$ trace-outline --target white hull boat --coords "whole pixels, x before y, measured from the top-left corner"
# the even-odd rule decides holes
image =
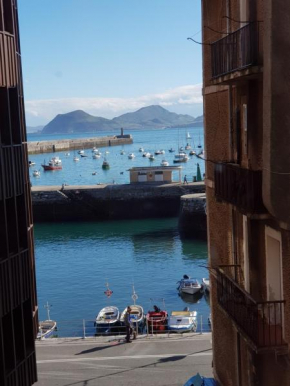
[[[134,159],[135,157],[134,153],[130,153],[128,156],[128,159]]]
[[[95,324],[97,329],[97,333],[100,334],[113,334],[117,332],[117,328],[119,323],[119,318],[120,314],[118,308],[114,306],[108,306],[101,309],[96,318]]]
[[[210,291],[210,283],[209,279],[203,278],[202,281],[202,283],[204,287],[204,289],[208,291],[209,293]]]
[[[54,331],[56,331],[57,325],[56,321],[50,320],[46,320],[44,321],[40,321],[39,324],[39,331],[37,335],[37,339],[46,339],[50,337],[54,334]]]
[[[144,311],[142,307],[143,306],[135,305],[130,305],[131,311],[130,316],[130,320],[133,324],[134,328],[137,324],[139,330],[141,330],[144,326],[145,318]],[[120,319],[121,324],[124,325],[124,320],[125,314],[127,310],[127,306],[122,313]]]
[[[36,177],[40,177],[40,173],[41,175],[40,171],[36,170],[33,171],[33,176]]]
[[[202,286],[197,279],[187,278],[183,278],[178,282],[179,284],[178,288],[179,293],[183,293],[193,295],[201,291],[202,290]]]
[[[161,166],[169,166],[169,162],[164,159],[163,161],[162,159]]]
[[[195,311],[189,311],[186,307],[186,310],[182,311],[172,311],[172,312],[169,318],[168,325],[168,330],[170,330],[183,333],[184,332],[195,332],[197,329],[197,312]]]

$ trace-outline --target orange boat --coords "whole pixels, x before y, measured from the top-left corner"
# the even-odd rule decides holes
[[[148,332],[161,332],[166,330],[167,324],[168,315],[167,311],[164,310],[160,310],[155,304],[153,307],[154,311],[150,311],[146,314],[146,318],[148,325]]]

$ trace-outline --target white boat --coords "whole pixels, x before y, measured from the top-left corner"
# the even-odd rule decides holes
[[[124,149],[123,151],[122,149],[120,152],[121,155],[124,155],[125,153]]]
[[[92,157],[94,158],[92,159],[98,159],[102,156],[100,154],[94,153]]]
[[[139,150],[139,152],[144,152],[144,148],[140,147]]]
[[[102,164],[102,169],[106,170],[110,169],[110,165],[108,161],[107,161],[105,157],[104,160]]]
[[[36,165],[35,164],[35,162],[33,161],[28,160],[30,161],[28,161],[29,167],[32,166]]]
[[[64,154],[66,155],[64,156],[70,156],[70,153],[68,152]]]
[[[190,150],[191,148],[191,146],[188,142],[185,147],[185,150]]]
[[[97,330],[97,334],[112,334],[116,332],[117,332],[117,325],[118,327],[120,313],[118,308],[114,306],[107,306],[100,310],[100,311],[96,317],[95,323]]]
[[[191,137],[189,132],[187,132],[186,137],[186,139],[190,139]]]
[[[79,154],[81,155],[84,154],[84,150],[79,150],[78,153]]]
[[[150,154],[149,152],[145,152],[141,155],[144,157],[148,157],[147,158],[151,155]]]
[[[47,320],[39,322],[39,330],[37,335],[37,339],[46,339],[52,336],[57,327],[57,325],[56,321],[50,319],[50,306],[47,301],[46,306],[44,306],[47,310]]]
[[[169,162],[164,159],[163,159],[161,163],[161,166],[169,166]]]
[[[61,160],[58,156],[53,157],[49,162],[49,165],[61,165],[62,161]]]
[[[33,176],[36,177],[40,177],[40,173],[41,175],[40,171],[36,170],[33,171]]]
[[[109,154],[109,151],[105,151],[105,154]]]
[[[149,157],[150,162],[151,161],[155,160],[154,154],[150,154]]]
[[[165,150],[161,149],[163,150],[160,150],[160,154],[164,155],[165,154]]]
[[[130,321],[132,322],[134,327],[137,325],[139,329],[142,329],[144,327],[145,317],[143,308],[139,305],[130,305],[131,310],[130,317]],[[125,314],[127,310],[127,306],[122,313],[120,317],[120,321],[122,325],[124,324],[124,320]]]
[[[134,159],[135,157],[134,153],[130,153],[128,156],[128,159]]]
[[[74,156],[73,160],[74,162],[78,162],[79,160],[80,159],[76,156]]]
[[[187,154],[183,152],[179,152],[179,153],[175,155],[175,157],[173,161],[174,163],[178,163],[187,162],[188,160],[188,156]]]
[[[209,293],[210,291],[210,283],[209,279],[205,278],[203,278],[202,281],[202,283],[204,287],[204,289],[208,291]]]
[[[170,154],[171,153],[175,152],[175,149],[173,149],[172,146],[169,150]]]
[[[197,329],[197,312],[195,311],[191,311],[186,307],[184,311],[172,311],[168,321],[168,330],[171,330],[177,332],[195,332]]]
[[[153,153],[156,155],[158,155],[162,154],[161,150],[157,150]]]
[[[182,279],[177,283],[179,284],[177,290],[178,288],[179,293],[191,294],[192,295],[197,293],[201,291],[202,290],[202,286],[197,279],[193,279],[189,277],[186,275],[184,275],[183,279]]]
[[[192,155],[190,156],[195,155],[196,155],[196,154],[195,150],[191,150],[189,153],[189,155]]]

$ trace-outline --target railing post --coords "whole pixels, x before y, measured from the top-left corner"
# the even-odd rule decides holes
[[[148,320],[146,317],[146,330],[147,338],[149,335],[149,329]]]
[[[83,339],[87,338],[86,337],[85,324],[85,319],[83,319]]]
[[[200,332],[201,335],[203,332],[202,326],[202,322],[203,318],[202,320],[202,314],[200,318],[201,322],[199,323],[201,323]]]

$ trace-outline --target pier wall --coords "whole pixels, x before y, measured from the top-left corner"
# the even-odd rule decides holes
[[[45,187],[32,187],[32,197],[34,222],[53,222],[76,221],[93,221],[108,220],[135,219],[178,216],[180,209],[180,197],[186,194],[199,193],[205,193],[205,187],[203,182],[184,185],[178,183],[166,184],[162,184],[110,185],[85,186]]]
[[[206,209],[206,193],[194,193],[192,194],[187,194],[181,197],[180,211],[179,216],[179,230],[185,237],[189,237],[194,236],[203,239],[207,237],[207,232]]]
[[[90,138],[59,140],[31,142],[28,142],[28,154],[34,154],[45,153],[63,151],[71,151],[75,150],[91,148],[96,147],[102,147],[122,145],[131,144],[133,143],[133,137],[130,135],[126,135],[122,136],[110,136]]]

